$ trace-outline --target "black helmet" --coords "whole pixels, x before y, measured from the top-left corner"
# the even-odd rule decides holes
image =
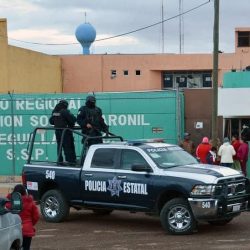
[[[88,102],[92,103],[96,103],[96,99],[95,96],[91,95],[87,96],[86,100],[86,104]]]
[[[59,101],[59,105],[60,104],[66,108],[68,107],[68,102],[65,100],[63,99]]]

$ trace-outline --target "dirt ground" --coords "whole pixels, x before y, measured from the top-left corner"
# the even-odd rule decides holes
[[[180,236],[174,236],[166,234],[161,226],[159,218],[146,215],[142,213],[134,213],[115,211],[110,215],[102,216],[94,214],[92,211],[82,210],[81,211],[71,210],[70,216],[65,222],[59,223],[46,223],[42,217],[36,227],[36,235],[32,241],[32,250],[127,250],[149,250],[153,249],[158,250],[180,250],[184,249],[191,250],[250,250],[250,212],[246,212],[237,217],[226,226],[213,226],[204,223],[199,225],[198,232],[192,235]],[[0,197],[6,195],[12,188],[15,184],[0,184]]]
[[[103,216],[97,215],[89,211],[84,210],[78,211],[72,210],[70,215],[66,222],[54,224],[45,222],[42,217],[37,226],[37,233],[32,242],[32,250],[59,250],[63,249],[72,250],[126,250],[171,249],[190,249],[194,250],[199,249],[218,249],[233,250],[250,249],[250,211],[239,216],[226,226],[213,226],[204,223],[199,226],[198,232],[192,235],[180,236],[174,236],[166,234],[160,224],[159,218],[150,216],[140,213],[134,213],[115,211],[110,215]]]

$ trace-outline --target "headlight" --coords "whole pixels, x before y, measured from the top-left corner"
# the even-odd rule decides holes
[[[194,186],[191,192],[191,195],[213,195],[213,194],[215,190],[215,185],[198,185]]]

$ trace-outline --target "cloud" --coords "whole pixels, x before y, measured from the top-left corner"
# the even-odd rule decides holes
[[[163,1],[164,7],[164,18],[168,18],[178,14],[178,1],[174,0],[98,0],[31,0],[0,0],[0,16],[7,17],[8,21],[9,36],[19,35],[24,41],[31,39],[35,42],[44,42],[53,43],[59,41],[62,43],[72,42],[76,41],[74,35],[76,27],[81,23],[85,22],[85,11],[87,14],[87,22],[90,22],[96,29],[98,38],[108,36],[116,35],[127,32],[161,21],[161,6]],[[209,3],[194,11],[184,16],[184,52],[190,53],[201,52],[208,53],[212,52],[213,30],[214,1],[210,1]],[[162,46],[162,39],[161,24],[144,30],[114,39],[111,39],[102,44],[96,42],[94,46],[96,53],[104,53],[108,51],[116,53],[160,53]],[[249,19],[249,14],[250,0],[240,0],[240,4],[234,0],[222,0],[220,4],[220,49],[226,52],[230,52],[234,51],[234,28],[241,26],[250,26]],[[165,37],[165,48],[167,53],[178,53],[179,47],[179,17],[164,23]],[[206,0],[183,0],[184,6],[184,11],[206,2]],[[65,46],[61,53],[75,53],[75,51],[81,51],[81,47],[75,46]],[[54,46],[41,46],[45,53],[49,53],[60,50]],[[16,31],[20,33],[12,33]],[[24,46],[20,42],[19,45]]]
[[[61,43],[72,43],[77,42],[76,39],[74,41],[74,36],[62,34],[58,30],[54,29],[35,30],[29,29],[30,30],[22,29],[18,29],[20,30],[10,31],[8,36],[14,39],[15,39],[33,42],[41,41],[39,42],[44,43],[56,43],[60,44]],[[49,36],[49,41],[48,39]]]
[[[22,12],[23,13],[28,13],[36,10],[39,9],[37,5],[33,4],[30,2],[22,0],[1,0],[0,4],[0,8],[3,12],[5,11],[12,10],[13,12],[18,11]]]
[[[96,47],[113,46],[117,46],[134,45],[139,44],[139,40],[134,37],[130,36],[125,36],[127,37],[119,37],[112,39],[100,41],[96,41],[95,44]],[[96,38],[96,40],[104,39],[108,37],[110,37],[110,35],[101,34],[103,35],[98,35]]]

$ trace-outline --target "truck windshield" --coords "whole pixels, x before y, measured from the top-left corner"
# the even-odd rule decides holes
[[[194,164],[196,164],[199,162],[193,156],[178,147],[160,147],[158,148],[146,148],[145,150],[147,153],[153,160],[158,166],[160,168],[166,169],[169,168],[179,166]]]

